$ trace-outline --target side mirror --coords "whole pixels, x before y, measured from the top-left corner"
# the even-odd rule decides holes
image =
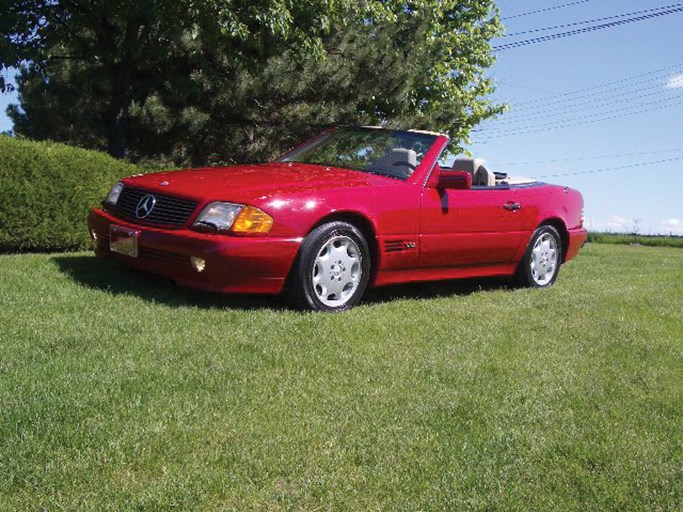
[[[439,176],[437,188],[442,189],[448,189],[461,190],[470,189],[472,185],[472,177],[470,173],[466,171],[449,171],[441,170]]]

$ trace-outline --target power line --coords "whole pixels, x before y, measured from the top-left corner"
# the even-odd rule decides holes
[[[574,30],[519,41],[496,46],[492,47],[494,51],[503,51],[509,49],[516,48],[553,40],[596,31],[641,21],[652,19],[660,16],[678,13],[683,11],[683,6],[668,10],[626,19]]]
[[[488,132],[489,136],[498,137],[503,137],[517,135],[524,135],[545,132],[551,130],[561,129],[589,124],[604,121],[617,119],[658,110],[669,107],[671,105],[665,104],[651,108],[630,112],[625,112],[629,109],[622,109],[611,111],[614,113],[624,111],[622,114],[605,117],[590,118],[590,116],[583,116],[588,119],[577,122],[571,122],[580,119],[567,120],[570,122],[564,124],[560,123],[556,124],[550,123],[542,125],[536,125],[533,129],[525,130],[521,130],[507,129],[503,131],[495,132],[491,133],[487,130],[473,130],[474,133],[481,133]],[[682,96],[671,98],[676,100]],[[653,102],[650,104],[660,103],[662,102]],[[479,141],[484,143],[487,141]]]
[[[561,115],[578,111],[585,110],[588,108],[595,109],[632,100],[663,94],[671,93],[673,90],[664,88],[660,85],[653,86],[635,89],[623,93],[606,96],[593,96],[592,99],[580,100],[567,100],[566,102],[548,105],[539,109],[534,109],[530,107],[510,110],[510,116],[514,119],[520,119],[544,117],[548,114]],[[635,94],[649,91],[656,91],[653,93],[637,95]],[[615,98],[627,98],[614,101]],[[512,119],[503,119],[504,122]]]
[[[653,19],[662,16],[683,12],[683,6],[663,11],[640,16],[583,28],[544,36],[537,37],[500,45],[492,47],[494,51],[501,51],[558,39],[605,29],[632,23]]]
[[[566,104],[527,113],[523,110],[521,115],[514,115],[519,112],[512,111],[508,117],[503,117],[500,121],[494,120],[498,126],[530,121],[531,120],[540,120],[555,117],[559,117],[570,114],[587,110],[595,110],[636,100],[658,96],[665,94],[671,94],[672,90],[664,89],[660,86],[655,86],[632,91],[618,95],[611,96],[611,98],[623,98],[611,101],[605,101],[605,98],[598,98],[592,101],[586,101],[573,104]],[[647,94],[633,95],[638,92],[654,91]]]
[[[609,111],[586,115],[564,120],[567,122],[581,121],[587,119],[599,118],[603,116],[622,112],[626,112],[637,108],[666,103],[670,103],[673,101],[683,98],[683,95],[678,95],[676,96],[638,105],[636,105],[629,107],[620,108]],[[534,126],[538,128],[556,126],[558,122],[554,122],[550,123],[538,124]],[[512,128],[505,128],[499,132],[503,133],[516,130]],[[495,130],[495,126],[491,128]]]
[[[611,114],[631,110],[638,108],[657,104],[673,102],[682,98],[683,98],[683,93],[678,95],[669,97],[647,103],[643,103],[639,105],[635,105],[627,107],[618,108],[613,110],[580,116],[566,120],[569,121],[581,120],[587,118],[598,117],[607,114]],[[539,126],[545,126],[544,124]]]
[[[619,79],[587,88],[574,90],[568,92],[519,103],[516,105],[521,106],[536,103],[541,103],[575,95],[578,93],[590,92],[610,86],[620,84],[646,76],[650,76],[662,73],[661,72],[683,67],[683,62],[679,62],[679,63],[661,68],[642,73]],[[652,81],[658,78],[652,78],[650,79],[638,82],[631,85],[638,85]],[[623,89],[631,86],[629,84],[622,87],[611,88],[610,91]],[[591,95],[577,96],[580,97],[593,96]]]
[[[501,20],[508,20],[538,14],[556,10],[572,6],[581,4],[586,3],[591,0],[580,0],[555,6],[532,11],[504,17],[501,18]]]
[[[612,16],[580,21],[548,27],[532,29],[508,34],[504,35],[500,37],[514,37],[522,35],[547,31],[560,29],[584,25],[605,22],[611,20],[650,13],[654,13],[671,9],[683,7],[683,4],[679,3],[665,6]]]
[[[534,124],[527,129],[521,128],[522,129],[506,128],[498,130],[494,128],[486,131],[490,136],[497,137],[503,137],[515,135],[523,135],[573,127],[605,121],[623,118],[638,114],[645,113],[669,107],[670,105],[666,103],[662,105],[661,102],[651,102],[649,105],[658,105],[650,108],[632,111],[628,108],[624,109],[617,109],[610,112],[605,112],[595,116],[584,116],[577,118],[567,120],[563,123],[556,123]],[[484,130],[477,131],[473,130],[476,133],[483,133]]]
[[[498,162],[492,161],[488,163],[494,166],[510,166],[533,165],[553,163],[562,163],[606,159],[621,158],[637,156],[647,156],[656,154],[671,153],[683,153],[683,149],[667,149],[665,150],[661,150],[627,153],[607,155],[564,158],[517,162]]]
[[[534,101],[523,102],[513,106],[511,113],[513,115],[519,112],[532,112],[534,113],[552,111],[558,110],[559,106],[563,108],[569,106],[578,106],[591,104],[609,99],[622,97],[653,90],[659,90],[663,93],[672,91],[672,88],[666,88],[662,81],[665,77],[654,78],[622,86],[586,94],[574,96],[569,95],[564,99],[552,102],[547,100],[546,102],[538,101],[538,105],[534,105]],[[645,87],[632,87],[635,86],[643,85],[654,82],[656,84]],[[623,90],[627,91],[617,94],[614,93]]]
[[[534,176],[533,179],[550,178],[572,176],[577,175],[594,174],[619,170],[643,167],[683,160],[683,156],[660,160],[645,162],[612,167],[592,170],[553,174],[548,175]]]

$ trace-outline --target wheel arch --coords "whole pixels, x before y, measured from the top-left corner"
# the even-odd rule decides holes
[[[365,238],[371,254],[371,261],[370,278],[368,282],[369,287],[373,285],[379,269],[380,255],[379,244],[377,238],[375,224],[365,215],[356,211],[337,211],[324,216],[311,226],[306,235],[307,235],[315,229],[324,224],[332,222],[346,222],[354,226],[359,229]]]
[[[562,247],[562,263],[566,262],[566,257],[568,253],[570,239],[569,238],[569,233],[565,223],[562,219],[555,217],[549,218],[540,223],[538,227],[547,226],[551,226],[555,228],[558,232],[560,234]]]

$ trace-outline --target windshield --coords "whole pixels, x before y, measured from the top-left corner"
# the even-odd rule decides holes
[[[341,128],[288,153],[277,160],[283,162],[296,162],[345,168],[382,175],[404,180],[410,176],[419,164],[421,160],[437,139],[437,135],[424,133],[366,128]]]

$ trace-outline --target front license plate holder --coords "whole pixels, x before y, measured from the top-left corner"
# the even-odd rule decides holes
[[[110,250],[113,252],[125,255],[134,258],[138,258],[138,242],[140,231],[127,228],[115,225],[110,225]]]

